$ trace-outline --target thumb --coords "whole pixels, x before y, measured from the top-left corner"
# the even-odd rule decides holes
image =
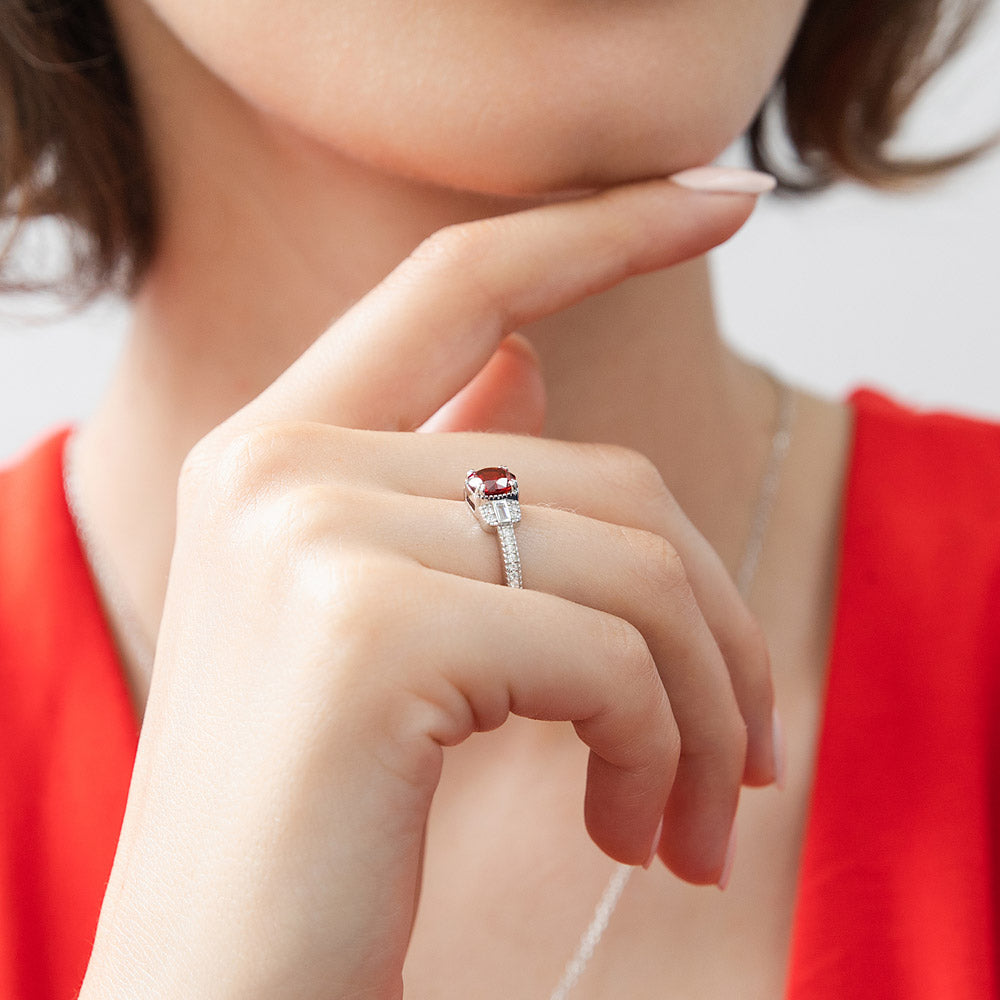
[[[419,430],[425,432],[489,431],[530,435],[540,435],[544,426],[546,395],[538,356],[528,339],[514,332],[505,338],[486,364],[470,382],[426,420]]]

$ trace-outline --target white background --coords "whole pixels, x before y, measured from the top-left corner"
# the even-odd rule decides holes
[[[885,196],[847,185],[806,201],[763,198],[752,220],[731,242],[714,253],[720,318],[729,338],[740,348],[800,382],[830,394],[841,394],[858,383],[875,384],[911,402],[1000,417],[1000,260],[996,240],[1000,224],[1000,152],[995,152],[923,193]],[[128,312],[120,303],[106,302],[68,322],[26,322],[11,314],[52,314],[52,304],[11,299],[0,306],[0,459],[56,423],[83,417],[96,401],[121,343]],[[963,145],[1000,128],[1000,9],[995,3],[972,47],[941,76],[908,123],[901,149],[936,153]],[[739,162],[735,149],[723,159]]]

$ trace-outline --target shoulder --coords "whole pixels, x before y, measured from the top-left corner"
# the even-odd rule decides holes
[[[858,966],[868,968],[867,995],[903,996],[905,982],[926,984],[922,996],[991,996],[995,941],[996,805],[1000,791],[996,752],[1000,731],[1000,424],[954,413],[923,411],[865,387],[850,394],[855,429],[844,505],[838,601],[807,835],[803,850],[791,995],[857,995]]]
[[[855,459],[872,464],[879,480],[895,493],[920,487],[920,494],[910,494],[909,499],[919,506],[921,500],[928,505],[936,501],[981,511],[986,516],[1000,517],[1000,423],[942,410],[922,410],[868,387],[861,387],[851,393],[850,399],[855,411]]]
[[[3,690],[1,714],[8,736],[15,727],[15,715],[44,688],[45,673],[40,664],[54,660],[44,655],[45,648],[55,643],[60,622],[59,611],[66,609],[67,595],[53,588],[72,554],[73,534],[66,510],[62,480],[62,452],[69,430],[64,428],[53,432],[0,469],[0,601],[0,680]]]
[[[52,560],[65,558],[72,549],[74,534],[66,508],[62,477],[62,454],[70,428],[58,428],[33,445],[21,455],[0,467],[0,573],[6,584],[0,591],[0,627],[11,618],[46,574],[52,572]]]
[[[63,456],[70,429],[60,427],[0,471],[0,787],[19,786],[29,797],[41,782],[63,778],[52,769],[54,748],[64,736],[67,743],[99,737],[100,748],[119,745],[109,734],[124,732],[122,744],[128,747],[134,728],[133,715],[113,644],[68,507],[63,480]],[[12,793],[0,796],[0,810],[16,798]],[[81,751],[73,749],[74,769],[84,757]],[[4,773],[16,761],[16,776]]]
[[[918,676],[940,675],[944,684],[950,674],[975,672],[995,696],[1000,669],[1000,423],[950,412],[921,410],[866,387],[851,393],[855,424],[843,519],[841,607],[855,635],[840,634],[842,643],[861,642],[860,632],[879,637],[878,648],[914,668],[919,662]]]
[[[992,548],[992,557],[1000,562],[1000,423],[951,412],[920,410],[866,386],[855,390],[850,397],[855,417],[851,471],[848,484],[847,513],[859,525],[889,533],[889,537],[903,536],[908,551],[926,550],[947,557],[940,547],[957,548],[944,562],[954,563],[961,550]]]
[[[0,933],[21,944],[44,940],[46,948],[0,948],[0,990],[11,980],[34,985],[38,996],[69,995],[70,984],[81,982],[123,815],[137,735],[136,723],[66,502],[62,468],[68,429],[59,429],[0,470]]]

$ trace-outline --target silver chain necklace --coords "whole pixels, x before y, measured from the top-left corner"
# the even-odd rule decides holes
[[[745,602],[748,598],[763,547],[764,538],[777,496],[781,468],[790,446],[795,407],[795,393],[790,386],[767,369],[761,369],[774,385],[777,398],[777,414],[769,452],[754,508],[748,538],[736,577],[737,588]],[[596,907],[590,923],[585,930],[556,987],[549,1000],[565,1000],[584,972],[636,867],[618,862]]]
[[[141,669],[151,671],[154,654],[153,645],[140,626],[138,617],[127,601],[114,568],[96,544],[89,521],[82,514],[75,456],[76,434],[66,441],[63,465],[64,489],[68,508],[84,553],[109,619],[116,624],[123,657]],[[762,551],[764,538],[777,495],[781,469],[790,445],[796,395],[790,386],[767,369],[761,369],[774,385],[777,398],[777,414],[769,452],[753,511],[748,538],[736,577],[737,588],[745,601],[748,597]],[[565,1000],[584,972],[601,939],[634,870],[634,866],[619,863],[613,872],[590,921],[549,1000]]]

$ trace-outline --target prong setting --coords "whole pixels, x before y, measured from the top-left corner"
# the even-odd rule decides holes
[[[500,466],[468,471],[466,478],[466,500],[484,530],[497,530],[500,526],[513,525],[521,521],[521,512],[517,479],[506,467]]]
[[[465,487],[465,498],[482,529],[488,532],[498,533],[507,586],[522,588],[521,564],[513,526],[521,520],[521,512],[517,479],[506,467],[499,466],[467,471]]]

